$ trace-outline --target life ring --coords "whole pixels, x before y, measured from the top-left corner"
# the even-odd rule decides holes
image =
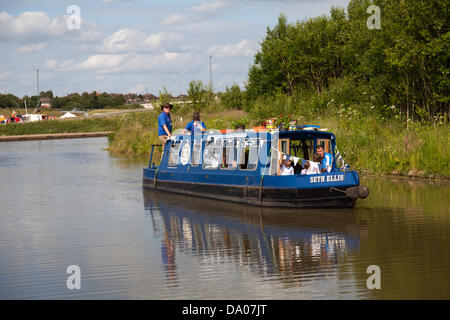
[[[183,147],[181,152],[180,161],[182,165],[186,165],[189,161],[190,155],[190,147],[189,143],[185,143]]]

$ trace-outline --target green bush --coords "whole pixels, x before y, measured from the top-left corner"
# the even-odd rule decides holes
[[[233,84],[229,89],[228,85],[226,88],[226,92],[222,94],[221,99],[221,100],[223,104],[226,109],[243,109],[244,105],[244,97],[238,84]]]

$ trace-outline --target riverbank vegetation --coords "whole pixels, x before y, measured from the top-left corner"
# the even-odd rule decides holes
[[[110,117],[108,118],[88,118],[84,119],[48,120],[33,122],[0,124],[0,136],[5,135],[9,136],[18,135],[43,134],[66,133],[93,132],[104,132],[117,130],[119,123],[118,117]]]
[[[340,82],[359,90],[350,96],[335,97],[343,103],[357,103],[364,107],[368,104],[376,109],[391,107],[398,112],[397,116],[404,121],[421,121],[432,122],[443,116],[449,121],[450,101],[450,71],[449,56],[450,48],[449,15],[450,4],[444,0],[417,1],[413,0],[398,1],[394,0],[380,0],[376,2],[379,12],[378,18],[370,0],[351,0],[346,10],[337,8],[331,10],[330,15],[289,23],[286,16],[281,15],[273,28],[268,28],[266,36],[261,43],[261,48],[255,57],[255,63],[250,69],[247,87],[247,98],[251,101],[255,101],[263,97],[275,95],[280,92],[292,96],[299,92],[303,95],[314,92],[317,98],[319,110],[327,106],[319,102],[327,102],[322,97],[324,91]],[[374,19],[380,23],[379,28],[372,28],[371,19],[375,15]]]

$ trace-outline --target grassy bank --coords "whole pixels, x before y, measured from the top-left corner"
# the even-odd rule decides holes
[[[118,126],[118,119],[112,118],[99,118],[91,119],[67,120],[50,120],[35,122],[0,124],[0,135],[21,135],[38,134],[61,133],[91,132],[110,131],[116,130]]]
[[[286,110],[293,101],[277,101],[283,104],[285,112],[292,112],[288,118],[298,119],[300,123],[315,124],[327,128],[336,135],[338,148],[346,161],[352,168],[368,173],[407,175],[422,177],[450,177],[450,151],[449,128],[448,124],[438,125],[404,122],[394,117],[387,118],[372,112],[369,106],[350,107],[340,106],[331,107],[319,114],[314,109],[308,111],[305,104],[296,110]],[[143,118],[139,118],[129,126],[123,126],[114,134],[110,138],[110,149],[113,153],[131,156],[147,157],[152,143],[159,143],[157,135],[157,111]],[[214,112],[214,107],[210,105],[209,112],[204,112],[202,117],[208,128],[224,129],[233,127],[237,123],[246,124],[247,128],[260,124],[263,119],[277,115],[269,112],[263,116],[256,110],[252,109],[247,112],[235,110],[221,110]],[[190,119],[190,110],[178,110],[173,113],[174,129],[183,128]],[[279,114],[277,118],[286,118],[285,115]],[[272,100],[272,107],[277,104]]]
[[[339,119],[327,117],[315,122],[327,128],[336,134],[337,144],[345,160],[353,168],[369,173],[376,173],[425,177],[445,176],[450,177],[450,153],[449,126],[439,126],[425,125],[416,123],[406,126],[398,121],[392,120],[379,120],[372,116],[353,118],[347,116]]]
[[[4,135],[8,136],[15,135],[42,134],[61,133],[95,132],[106,131],[116,131],[124,125],[128,126],[137,121],[137,117],[133,115],[120,114],[122,115],[112,115],[107,117],[89,118],[84,118],[84,116],[72,119],[57,119],[34,122],[27,122],[0,124],[0,136]],[[89,111],[90,116],[98,114],[122,111],[117,109],[97,109]],[[52,115],[58,117],[65,113],[65,111],[53,110],[48,110],[45,114]],[[8,115],[12,112],[6,108],[6,112],[2,113]],[[125,109],[142,109],[140,108],[133,107],[131,108],[122,108]],[[23,110],[18,109],[17,112],[21,112]],[[5,111],[5,109],[0,109],[0,115],[2,110]]]
[[[342,102],[342,88],[337,91],[328,91],[319,96],[315,95],[289,96],[277,96],[259,100],[245,111],[241,110],[227,110],[219,103],[212,103],[200,113],[208,128],[224,129],[233,127],[238,124],[245,124],[247,128],[258,125],[267,118],[276,117],[281,120],[297,119],[301,124],[315,124],[327,128],[336,135],[338,147],[345,160],[352,168],[363,172],[381,174],[411,175],[426,177],[450,177],[450,150],[449,127],[448,123],[426,124],[403,120],[389,106],[384,113],[374,112],[369,103]],[[57,120],[27,123],[0,125],[0,135],[5,135],[113,131],[109,138],[111,153],[132,158],[148,158],[151,144],[158,144],[157,129],[157,119],[159,110],[136,114],[128,114],[105,118],[70,120]],[[175,106],[172,113],[174,129],[183,128],[191,119],[193,108]],[[154,159],[159,159],[158,149]]]
[[[291,119],[296,119],[302,124],[315,124],[328,129],[336,135],[338,148],[345,160],[352,168],[369,173],[407,175],[422,177],[429,176],[443,176],[450,177],[450,128],[446,115],[428,122],[409,119],[394,105],[388,106],[376,106],[367,88],[362,86],[353,86],[351,81],[346,80],[337,82],[328,89],[319,94],[305,91],[289,96],[279,94],[268,98],[259,99],[248,109],[253,118],[259,121],[272,117],[284,119],[286,124]]]

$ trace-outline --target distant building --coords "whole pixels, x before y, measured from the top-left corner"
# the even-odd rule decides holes
[[[159,98],[152,94],[148,94],[148,93],[144,95],[144,102],[147,103],[159,100]]]
[[[181,101],[182,100],[187,100],[189,98],[188,95],[184,94],[180,94],[177,98],[176,96],[176,99]]]
[[[124,95],[125,100],[126,104],[138,103],[139,102],[138,99],[137,95],[133,93],[128,93]]]
[[[52,106],[52,102],[51,98],[41,98],[40,101],[41,104],[40,105],[41,108],[51,108]]]

